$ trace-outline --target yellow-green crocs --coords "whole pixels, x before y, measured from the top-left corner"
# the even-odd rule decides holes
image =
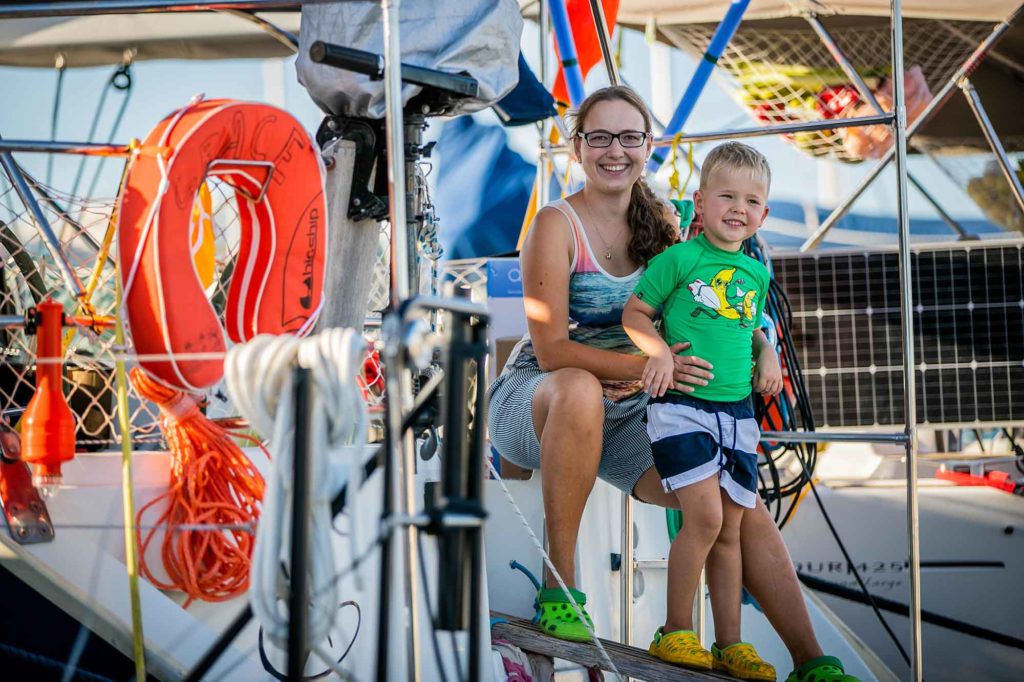
[[[678,630],[666,634],[662,632],[662,628],[658,628],[649,647],[649,653],[663,661],[693,669],[702,670],[712,670],[712,653],[702,647],[698,637],[693,630]]]
[[[713,664],[715,670],[722,671],[734,677],[744,680],[751,680],[767,682],[776,682],[776,672],[773,666],[761,659],[752,645],[744,642],[739,642],[721,649],[713,643],[711,651],[714,659]]]
[[[586,626],[560,587],[542,588],[537,595],[535,621],[545,633],[560,639],[577,642],[590,642],[591,637],[587,629],[587,625],[593,630],[593,621],[584,608],[587,600],[585,593],[572,588],[568,588],[571,595],[579,606],[586,621]]]
[[[859,682],[858,678],[846,674],[842,664],[838,658],[831,656],[821,656],[808,661],[795,670],[787,677],[786,682]]]

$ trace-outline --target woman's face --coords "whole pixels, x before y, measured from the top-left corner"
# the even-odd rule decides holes
[[[653,142],[648,135],[645,141],[640,147],[623,147],[620,139],[613,139],[608,147],[592,148],[584,139],[577,137],[574,141],[577,158],[580,162],[591,186],[599,191],[612,193],[630,190],[641,175]],[[599,102],[591,108],[581,126],[582,133],[600,131],[615,134],[631,131],[644,133],[646,129],[642,114],[628,102],[616,99]]]

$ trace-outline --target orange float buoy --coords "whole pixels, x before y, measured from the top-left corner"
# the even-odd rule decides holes
[[[231,341],[240,342],[262,333],[304,335],[318,316],[322,299],[327,239],[327,219],[323,188],[324,169],[317,148],[305,130],[289,113],[267,105],[226,100],[206,100],[191,103],[162,120],[133,153],[118,202],[118,250],[127,320],[141,367],[154,378],[168,386],[188,391],[202,390],[215,384],[223,374],[223,360],[216,356],[226,351],[225,330]],[[229,287],[223,325],[207,298],[192,251],[193,213],[197,195],[207,177],[216,177],[235,188],[242,238]]]
[[[74,457],[76,444],[74,418],[63,394],[62,381],[62,327],[64,318],[62,305],[50,299],[39,302],[33,314],[37,340],[36,391],[27,406],[22,418],[21,459],[33,466],[33,482],[45,496],[53,494],[62,481],[61,465]]]

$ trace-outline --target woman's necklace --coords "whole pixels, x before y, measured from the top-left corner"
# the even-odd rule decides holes
[[[612,256],[612,251],[602,233],[586,198],[586,194],[583,194],[583,199],[590,221],[594,226],[595,232],[604,246],[604,260],[611,260]]]

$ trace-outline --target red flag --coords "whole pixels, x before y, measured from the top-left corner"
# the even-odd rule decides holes
[[[603,59],[596,24],[593,18],[589,0],[566,0],[566,6],[580,67],[584,78],[592,67]],[[559,55],[558,59],[559,69],[552,93],[557,101],[570,102]],[[616,23],[619,0],[601,0],[610,35]],[[554,49],[558,56],[557,42]]]

